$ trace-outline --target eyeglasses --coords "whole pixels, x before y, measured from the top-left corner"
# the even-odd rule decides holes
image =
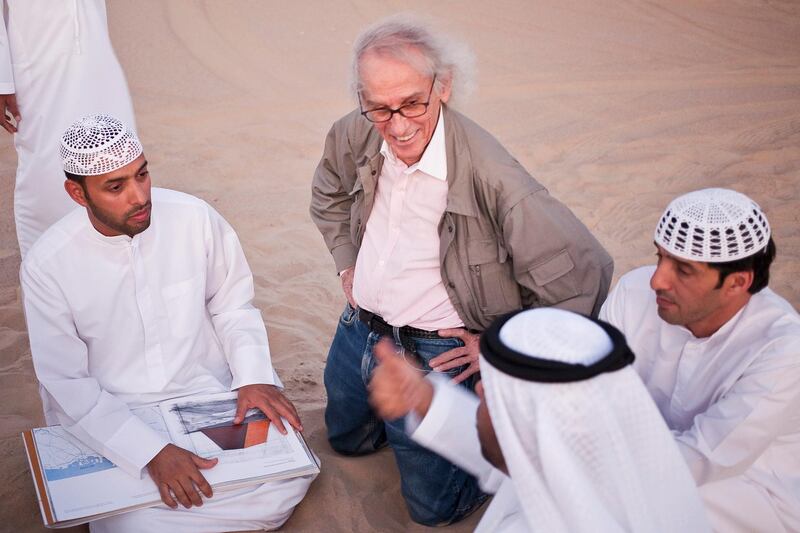
[[[360,99],[360,90],[358,94],[359,105],[362,110],[361,113],[368,121],[375,123],[380,123],[390,121],[395,113],[397,113],[406,118],[415,118],[425,114],[430,103],[433,88],[436,80],[436,76],[434,76],[429,92],[428,99],[425,103],[409,103],[394,109],[386,107],[382,107],[364,111],[362,103]]]

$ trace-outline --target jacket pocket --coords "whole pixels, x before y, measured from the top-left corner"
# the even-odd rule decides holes
[[[580,293],[580,283],[575,278],[575,266],[567,250],[563,250],[555,255],[529,268],[528,273],[532,281],[533,290],[543,305],[551,305],[576,296]]]
[[[481,311],[484,315],[498,315],[520,307],[520,299],[518,286],[512,275],[511,262],[505,260],[505,255],[501,263],[498,243],[493,239],[467,241],[468,266],[474,294]]]
[[[364,193],[362,184],[360,180],[356,180],[353,190],[348,193],[351,200],[350,211],[350,230],[352,242],[356,245],[360,245],[361,227],[363,223],[362,221],[362,217],[364,198]]]

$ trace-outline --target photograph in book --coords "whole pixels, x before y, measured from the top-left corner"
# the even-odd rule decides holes
[[[187,401],[173,405],[169,411],[172,416],[179,421],[183,435],[192,446],[185,446],[198,455],[206,457],[223,457],[227,460],[248,459],[259,457],[272,458],[280,462],[285,455],[292,452],[286,440],[279,438],[268,439],[270,423],[265,414],[256,408],[248,410],[241,424],[233,424],[237,406],[237,402],[235,398],[208,401]]]
[[[283,419],[283,426],[291,430],[285,435],[274,429],[265,415],[256,409],[248,410],[242,424],[233,424],[236,411],[237,393],[220,393],[208,395],[199,395],[163,402],[159,406],[171,440],[176,444],[202,457],[219,459],[217,466],[202,472],[210,483],[226,486],[238,479],[251,478],[256,470],[264,475],[288,477],[307,474],[311,468],[317,469],[316,460],[306,446],[300,435],[291,429],[289,422]]]

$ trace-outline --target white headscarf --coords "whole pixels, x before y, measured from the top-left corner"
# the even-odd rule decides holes
[[[709,531],[704,510],[694,482],[663,419],[638,376],[628,363],[621,364],[622,368],[579,381],[546,383],[509,375],[491,364],[484,352],[481,357],[481,370],[489,412],[516,492],[530,530],[550,533],[609,532]],[[602,365],[617,344],[626,347],[620,334],[615,344],[604,327],[580,315],[556,309],[537,309],[520,312],[483,335],[495,335],[501,345],[516,353],[512,357],[554,361],[571,365]]]

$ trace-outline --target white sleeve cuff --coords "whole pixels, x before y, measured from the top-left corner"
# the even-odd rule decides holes
[[[434,373],[429,373],[427,377],[434,387],[434,396],[426,416],[420,421],[415,412],[413,418],[406,416],[406,431],[413,439],[424,446],[429,447],[437,440],[441,430],[446,425],[457,404],[459,411],[466,413],[476,413],[479,402],[478,398],[463,388],[450,385],[447,377]]]
[[[104,443],[104,455],[125,472],[135,477],[141,477],[144,468],[170,441],[152,429],[144,422],[135,415],[131,416],[108,441]]]
[[[476,412],[480,402],[477,396],[469,392],[465,388],[451,384],[448,378],[440,374],[430,373],[428,378],[435,387],[434,396],[426,416],[418,423],[412,418],[406,416],[406,428],[413,440],[455,464],[476,477],[483,491],[494,494],[507,477],[492,466],[482,455],[476,424]]]
[[[241,347],[237,348],[235,352],[228,357],[229,364],[233,378],[231,389],[234,390],[246,385],[255,384],[265,384],[272,385],[276,384],[275,375],[273,371],[268,346],[257,346]]]

